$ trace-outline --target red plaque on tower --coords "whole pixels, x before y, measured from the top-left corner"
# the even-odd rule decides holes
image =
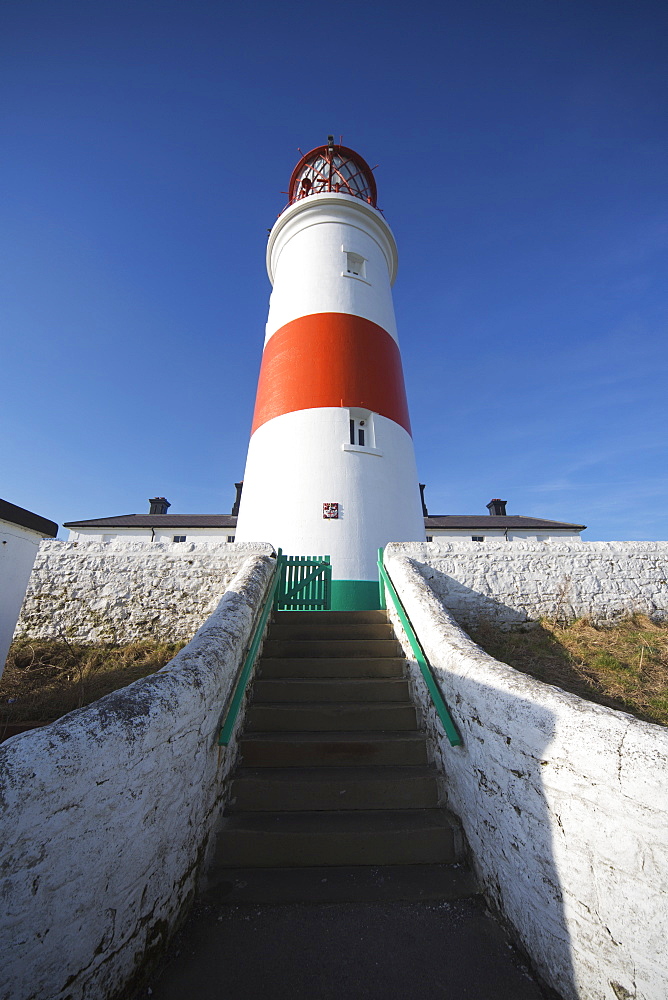
[[[323,519],[338,519],[339,515],[339,503],[323,503]]]

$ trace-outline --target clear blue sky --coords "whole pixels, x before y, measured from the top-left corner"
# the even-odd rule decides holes
[[[490,497],[508,498],[510,512],[589,524],[588,539],[668,539],[667,384],[668,4],[625,0],[463,0],[439,2],[235,3],[206,0],[1,0],[0,5],[1,166],[0,171],[2,497],[57,521],[145,511],[150,495],[167,495],[175,512],[230,512],[234,480],[242,479],[270,288],[263,262],[267,231],[284,205],[288,178],[299,154],[338,134],[377,168],[379,202],[398,240],[401,261],[395,299],[419,468],[431,513],[483,513]]]

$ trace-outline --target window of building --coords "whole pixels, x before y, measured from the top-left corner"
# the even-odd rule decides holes
[[[174,536],[173,537],[173,542],[177,543],[186,541],[186,536],[184,535],[176,535]]]
[[[484,540],[484,536],[471,536],[471,540],[477,542],[483,542]]]
[[[235,535],[228,535],[227,538],[227,542],[231,543],[235,541]]]
[[[427,534],[426,539],[427,542],[432,542],[433,540],[433,536],[428,536]]]

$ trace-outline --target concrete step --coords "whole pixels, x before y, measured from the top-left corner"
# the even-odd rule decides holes
[[[410,702],[408,680],[391,678],[285,678],[283,679],[257,679],[253,686],[253,703],[276,702],[335,702],[339,703],[368,701],[401,702]]]
[[[338,639],[284,640],[268,638],[263,646],[263,655],[269,657],[289,657],[294,658],[309,657],[398,657],[402,655],[400,643],[395,639],[368,639],[346,640]]]
[[[328,767],[345,765],[364,766],[372,765],[407,766],[426,764],[428,760],[425,735],[417,732],[383,733],[376,732],[288,733],[245,733],[240,740],[240,752],[243,765],[249,767],[298,767],[319,766]]]
[[[232,783],[230,794],[230,809],[236,811],[295,811],[430,808],[438,806],[438,790],[436,770],[429,766],[395,767],[366,767],[246,768],[238,768]]]
[[[415,707],[410,703],[406,704],[389,702],[367,702],[336,704],[329,702],[311,702],[307,703],[286,703],[252,704],[247,713],[245,728],[247,732],[305,731],[314,732],[351,731],[355,730],[370,731],[409,731],[417,729],[417,716]]]
[[[368,639],[395,639],[394,632],[391,623],[322,625],[306,621],[299,624],[291,624],[273,623],[270,627],[268,638],[278,640],[321,640],[340,639],[345,640]]]
[[[400,678],[404,676],[406,662],[403,657],[312,657],[305,656],[277,658],[263,655],[258,666],[257,676],[263,678],[328,677],[332,678],[345,677],[355,678],[374,677]]]
[[[275,613],[273,621],[277,624],[301,624],[305,621],[309,623],[316,622],[320,625],[365,624],[385,623],[388,621],[387,612],[383,610],[361,611],[280,611]]]
[[[216,862],[227,867],[290,867],[405,864],[446,864],[458,862],[462,856],[462,840],[458,824],[444,809],[408,809],[410,810],[321,812],[236,813],[224,818],[216,842]]]
[[[319,903],[358,902],[363,903],[409,901],[451,901],[478,895],[480,891],[473,873],[461,864],[449,865],[424,865],[301,867],[297,868],[232,868],[219,866],[211,868],[207,873],[204,897],[206,901],[223,900],[227,903]]]

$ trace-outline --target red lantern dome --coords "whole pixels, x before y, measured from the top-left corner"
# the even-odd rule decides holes
[[[307,196],[322,193],[340,193],[355,196],[376,208],[377,191],[374,177],[371,169],[362,157],[350,148],[334,144],[332,135],[327,144],[314,149],[302,157],[292,173],[289,189],[289,203],[291,204]]]

